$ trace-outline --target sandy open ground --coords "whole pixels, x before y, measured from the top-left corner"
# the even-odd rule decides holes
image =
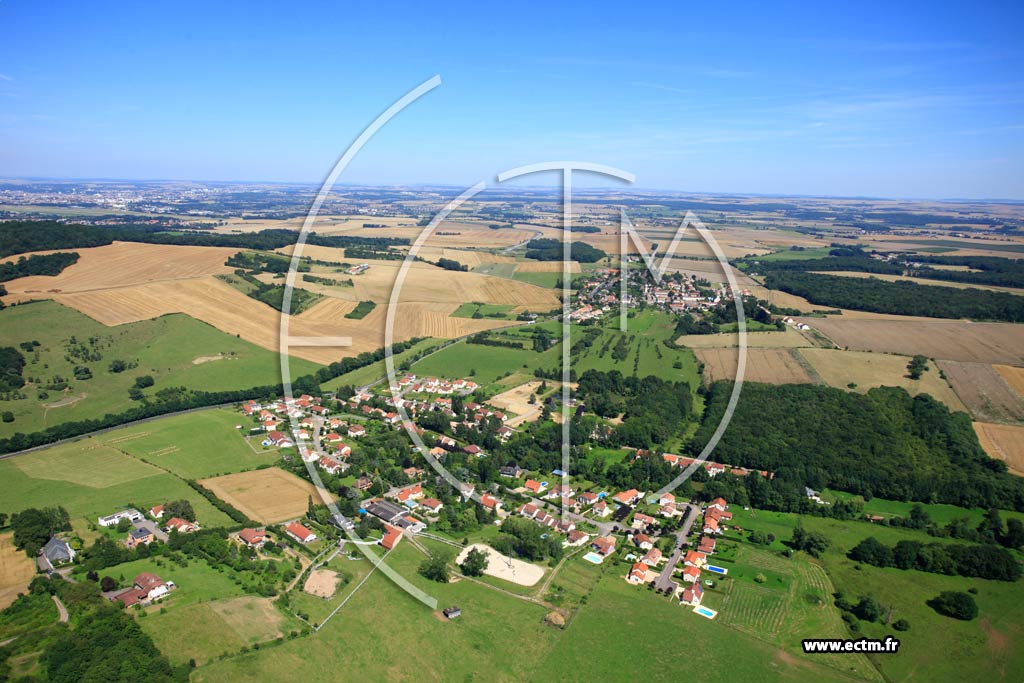
[[[542,567],[514,558],[510,558],[483,544],[471,544],[463,549],[455,560],[459,563],[464,561],[470,550],[475,549],[488,553],[488,564],[484,571],[486,575],[505,580],[524,586],[534,586],[543,576],[545,571]]]
[[[1018,475],[1024,476],[1024,426],[1009,425],[975,422],[973,425],[983,449],[992,457],[1005,461],[1011,472]]]
[[[307,511],[309,496],[313,496],[314,504],[323,504],[323,497],[313,485],[288,472],[275,467],[238,473],[203,480],[199,482],[218,496],[254,520],[269,524],[278,523],[304,515]],[[328,493],[328,498],[333,501],[335,497]]]
[[[325,598],[329,598],[333,596],[336,591],[338,582],[338,574],[332,570],[320,568],[311,572],[302,588],[305,592],[318,597]]]
[[[507,421],[506,425],[513,428],[525,422],[535,421],[539,418],[542,411],[542,406],[539,402],[535,404],[530,404],[529,399],[544,382],[537,380],[522,384],[499,394],[489,399],[488,403],[504,411],[508,411],[516,415]],[[555,386],[555,382],[549,382],[548,387]]]
[[[843,319],[847,316],[822,318],[808,318],[806,322],[829,337],[840,346],[858,350],[869,350],[907,355],[923,354],[931,358],[1017,365],[1024,365],[1024,326],[1005,323],[977,323],[958,321],[943,321]]]
[[[0,609],[6,609],[16,598],[18,593],[27,591],[28,584],[35,574],[36,566],[34,562],[14,546],[13,539],[13,533],[0,534]]]

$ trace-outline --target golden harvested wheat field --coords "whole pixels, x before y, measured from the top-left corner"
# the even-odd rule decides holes
[[[794,328],[788,327],[784,331],[761,332],[747,332],[747,343],[748,349],[757,348],[792,348],[810,346],[815,345]],[[676,343],[682,346],[695,349],[736,347],[738,343],[738,335],[734,333],[718,333],[703,335],[685,335],[677,339]]]
[[[214,492],[217,496],[235,507],[253,520],[268,524],[278,523],[304,515],[307,510],[309,496],[313,496],[314,504],[323,503],[323,493],[333,502],[336,497],[325,491],[318,491],[313,485],[290,473],[276,467],[260,469],[201,480],[200,484]]]
[[[88,292],[155,282],[178,281],[231,272],[231,268],[222,264],[239,249],[226,248],[158,245],[135,243],[116,242],[106,246],[73,250],[80,255],[79,261],[56,276],[31,276],[9,281],[5,285],[9,293],[24,299],[63,293]]]
[[[237,249],[117,243],[104,247],[80,250],[81,260],[56,277],[34,276],[6,282],[12,301],[21,298],[50,298],[80,311],[108,326],[149,319],[172,313],[183,313],[262,347],[276,351],[279,347],[281,312],[238,291],[213,275],[232,271],[222,263]],[[451,272],[419,261],[410,265],[400,297],[395,329],[394,342],[421,336],[454,337],[507,324],[501,321],[451,318],[450,314],[463,302],[475,301],[514,305],[516,309],[549,310],[560,305],[555,291],[526,283],[467,272]],[[389,300],[402,261],[372,261],[370,270],[352,278],[355,286],[336,289],[307,283],[305,288],[337,298],[326,298],[298,316],[291,317],[289,334],[303,337],[350,336],[354,344],[346,348],[291,347],[291,355],[321,363],[379,348],[383,343],[386,306],[380,305],[361,321],[345,318],[357,301],[370,300],[382,304]],[[268,276],[266,281],[281,283]]]
[[[0,609],[4,609],[14,602],[19,592],[26,592],[27,587],[36,572],[36,564],[13,544],[13,533],[0,534]]]
[[[418,249],[417,256],[433,261],[443,258],[455,260],[471,269],[475,268],[485,263],[515,263],[516,259],[512,256],[484,251],[429,246],[425,246]],[[483,247],[488,245],[479,245]]]
[[[775,384],[804,383],[813,383],[813,379],[800,364],[792,349],[778,348],[747,348],[747,363],[745,371],[745,381]],[[726,379],[735,379],[737,370],[738,348],[706,348],[694,351],[697,357],[704,365],[704,379],[709,382]]]
[[[907,378],[907,365],[911,358],[906,356],[860,351],[849,351],[815,348],[805,348],[798,351],[825,383],[838,388],[848,388],[851,383],[857,386],[852,388],[862,393],[873,387],[884,386],[900,386],[912,395],[926,393],[941,401],[952,410],[967,412],[967,408],[947,382],[941,378],[934,362],[929,362],[929,369],[918,381]]]
[[[825,334],[841,347],[848,347],[855,350],[868,350],[908,355],[921,354],[931,358],[989,363],[1024,364],[1024,326],[1004,323],[977,323],[957,321],[942,321],[849,319],[845,316],[805,320],[814,328]]]
[[[995,365],[994,368],[1019,397],[1024,398],[1024,368],[1004,365]]]
[[[1005,461],[1011,472],[1018,475],[1024,476],[1024,426],[1007,425],[978,422],[974,422],[973,425],[983,449],[992,457]]]
[[[939,365],[957,394],[967,406],[975,419],[984,422],[1024,422],[1024,402],[992,365],[980,363],[940,360]]]

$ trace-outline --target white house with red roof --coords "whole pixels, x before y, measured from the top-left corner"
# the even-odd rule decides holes
[[[365,436],[366,430],[364,426],[360,425],[350,425],[347,430],[347,436],[354,438],[359,438]]]
[[[287,534],[300,543],[305,545],[317,540],[317,535],[310,529],[298,522],[291,522],[284,528]]]
[[[684,581],[691,583],[699,582],[701,571],[700,569],[694,566],[686,566],[683,572],[683,577]]]
[[[642,499],[642,493],[635,489],[630,489],[618,493],[613,496],[613,500],[621,504],[628,505],[633,505]]]
[[[591,545],[593,550],[602,556],[607,556],[614,552],[616,548],[616,540],[614,537],[606,536],[595,539],[594,540]]]
[[[646,582],[648,566],[642,562],[638,562],[633,564],[628,575],[627,574],[626,579],[630,584],[638,585]]]
[[[533,493],[538,495],[547,489],[547,483],[538,481],[528,478],[524,484],[524,488]]]

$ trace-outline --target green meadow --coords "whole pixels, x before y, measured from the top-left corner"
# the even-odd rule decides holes
[[[0,489],[0,510],[9,514],[30,507],[64,506],[68,510],[76,529],[95,522],[97,517],[111,513],[128,505],[134,505],[143,510],[169,500],[189,499],[199,520],[207,526],[228,525],[232,521],[191,488],[181,478],[126,454],[120,449],[123,444],[111,443],[118,431],[103,435],[106,441],[93,437],[10,458],[0,461],[0,477],[5,483]]]
[[[177,314],[109,328],[74,310],[48,300],[0,309],[0,346],[18,347],[23,342],[40,342],[33,352],[22,352],[27,362],[22,375],[29,381],[22,391],[28,398],[0,401],[0,410],[14,412],[15,422],[0,424],[0,439],[17,432],[28,433],[64,422],[101,417],[109,413],[120,413],[138,404],[127,395],[139,375],[151,375],[156,384],[143,392],[151,396],[161,388],[176,387],[210,391],[228,390],[280,383],[279,354],[256,346],[185,315]],[[294,376],[312,373],[319,366],[293,357],[291,365]],[[75,379],[75,366],[89,367],[92,377],[84,380]],[[112,372],[110,366],[115,359],[134,366],[120,372]],[[69,383],[66,389],[46,388],[59,378]]]
[[[352,371],[323,383],[320,387],[325,391],[334,391],[343,386],[361,387],[386,377],[387,373],[386,364],[383,360]],[[419,342],[412,347],[394,356],[396,371],[398,367],[412,357],[430,350],[446,342],[446,340],[432,338],[428,338]]]

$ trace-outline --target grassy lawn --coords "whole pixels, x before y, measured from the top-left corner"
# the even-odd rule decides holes
[[[776,261],[805,260],[823,258],[829,256],[830,247],[822,247],[818,248],[806,248],[803,250],[788,250],[779,251],[764,255],[758,256],[756,260],[761,261]]]
[[[151,375],[155,380],[155,386],[144,391],[149,395],[162,388],[176,386],[214,391],[280,383],[279,356],[187,316],[178,314],[109,328],[76,311],[51,301],[41,302],[9,307],[0,311],[0,346],[17,346],[23,342],[40,341],[35,352],[24,352],[26,364],[23,374],[31,385],[22,389],[28,398],[0,402],[0,410],[11,410],[16,417],[14,423],[0,423],[0,438],[19,432],[29,433],[63,422],[94,418],[123,411],[136,405],[127,395],[139,375]],[[56,375],[70,382],[67,391],[48,389],[46,398],[40,398],[40,385],[52,383]],[[297,375],[309,374],[318,367],[313,363],[292,358],[292,371]],[[71,337],[90,351],[89,361],[69,354]],[[119,373],[110,372],[109,366],[115,359],[138,365]],[[73,371],[75,366],[86,366],[91,370],[92,379],[76,381]]]
[[[259,452],[254,452],[243,436],[251,425],[250,419],[233,410],[215,409],[171,417],[117,431],[107,436],[123,451],[186,479],[199,479],[253,469],[258,466],[277,462],[279,458],[276,448],[266,453],[256,440],[251,443]],[[234,428],[239,424],[245,426],[241,431]]]
[[[344,555],[337,556],[320,568],[334,571],[340,576],[337,590],[331,598],[324,598],[304,592],[302,584],[297,584],[289,594],[290,608],[294,613],[304,615],[312,625],[318,625],[353,592],[360,581],[373,569],[373,565],[357,549],[353,549],[357,559],[350,559]]]
[[[312,680],[327,671],[342,672],[341,676],[376,681],[510,681],[537,680],[537,666],[561,632],[542,624],[546,609],[465,580],[444,585],[426,581],[415,572],[424,555],[407,543],[402,543],[389,557],[389,563],[414,583],[438,598],[440,607],[459,604],[464,615],[449,623],[404,593],[380,573],[375,573],[334,619],[314,635],[198,668],[191,679],[198,682],[276,680]]]
[[[320,386],[325,391],[333,391],[342,386],[351,386],[360,387],[387,376],[386,364],[383,360],[352,371],[331,380]],[[411,357],[427,351],[442,344],[447,340],[429,338],[419,342],[409,349],[394,356],[396,371],[401,364]]]
[[[555,367],[560,357],[558,344],[542,353],[533,351],[458,342],[433,355],[419,361],[412,366],[412,371],[421,376],[435,376],[451,378],[471,378],[480,385],[485,386],[494,382],[506,373],[521,371],[532,374],[534,368],[542,367],[546,368]]]
[[[821,563],[834,587],[855,603],[861,596],[870,595],[892,610],[892,620],[903,618],[909,621],[911,630],[901,633],[884,624],[861,622],[861,635],[874,638],[896,635],[901,641],[900,654],[872,656],[874,663],[889,681],[930,680],[977,680],[978,672],[985,672],[988,680],[1020,680],[1024,670],[1024,651],[1009,645],[1024,635],[1024,601],[1020,600],[1020,582],[1010,583],[862,565],[849,560],[845,555],[851,547],[868,536],[873,536],[889,546],[903,540],[954,542],[961,541],[934,538],[921,531],[873,525],[864,522],[805,517],[801,519],[807,529],[822,532],[830,538],[832,545],[823,555]],[[782,550],[782,540],[789,539],[798,517],[792,514],[737,510],[733,521],[746,529],[756,529],[775,534],[777,539],[770,549]],[[979,607],[980,617],[968,623],[938,615],[925,602],[946,590],[965,591],[976,588],[975,599]]]
[[[650,681],[678,681],[684,672],[693,672],[696,681],[729,683],[740,681],[837,681],[850,679],[808,657],[791,655],[792,647],[784,651],[771,644],[725,624],[721,618],[709,621],[669,599],[626,583],[622,578],[626,570],[625,563],[609,567],[586,602],[552,651],[538,662],[539,681],[604,681],[610,672],[627,672],[643,665],[643,679]]]
[[[481,317],[488,318],[510,320],[516,317],[510,312],[516,307],[512,305],[496,304],[466,303],[461,305],[452,313],[452,317],[473,318],[477,313]]]
[[[914,503],[888,500],[875,498],[865,502],[863,497],[839,491],[826,490],[823,495],[826,500],[854,500],[864,504],[864,513],[888,517],[908,517]],[[968,509],[946,504],[921,504],[934,522],[940,525],[945,525],[952,521],[965,517],[969,519],[972,526],[978,526],[986,511],[981,508]],[[1001,510],[1001,515],[1004,521],[1010,518],[1024,519],[1024,512]]]
[[[155,504],[182,498],[190,500],[199,519],[206,526],[228,525],[230,520],[178,477],[123,453],[110,443],[121,432],[115,431],[98,438],[89,438],[0,461],[0,477],[5,483],[0,489],[0,509],[11,514],[28,507],[64,506],[73,519],[95,524],[95,518],[130,504],[146,509]]]

